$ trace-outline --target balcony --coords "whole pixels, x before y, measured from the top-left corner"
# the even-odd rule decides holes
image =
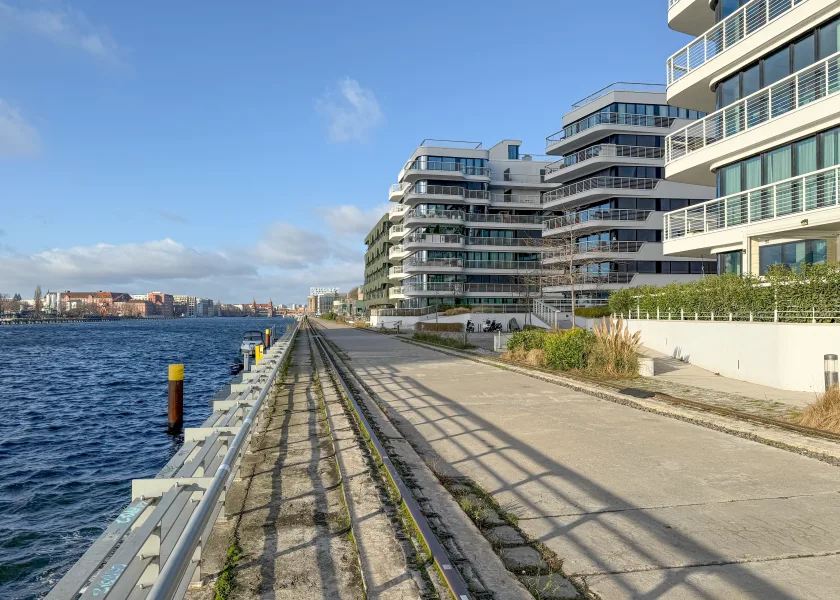
[[[405,203],[416,203],[421,202],[425,203],[440,200],[446,202],[450,202],[454,199],[461,199],[466,202],[475,201],[481,201],[485,203],[490,199],[490,195],[488,191],[484,190],[469,190],[459,186],[424,185],[418,190],[415,185],[405,193]]]
[[[438,178],[468,180],[487,180],[490,175],[490,167],[484,167],[468,166],[459,162],[428,161],[422,158],[418,158],[407,162],[401,171],[398,178],[400,182],[411,182],[429,177]]]
[[[406,296],[472,296],[476,297],[485,296],[496,296],[505,297],[520,296],[528,292],[533,293],[538,291],[537,286],[527,286],[523,284],[468,283],[462,282],[428,282],[430,283],[408,284],[400,288],[400,293]]]
[[[710,172],[710,164],[723,162],[730,156],[773,145],[778,138],[827,121],[836,116],[837,110],[833,103],[825,104],[825,100],[836,96],[840,88],[840,51],[824,59],[701,119],[671,134],[666,137],[666,176],[676,181],[714,185],[714,177]],[[755,131],[763,125],[776,122],[778,126],[769,130]],[[740,137],[734,144],[724,144],[725,140]]]
[[[406,251],[414,251],[422,249],[463,249],[465,241],[465,236],[457,234],[443,234],[413,233],[404,239],[403,246]]]
[[[563,216],[547,219],[543,224],[543,237],[560,234],[580,236],[586,233],[602,230],[626,228],[636,228],[643,224],[645,228],[652,228],[660,214],[655,211],[628,209],[597,209],[569,213]]]
[[[595,177],[564,186],[543,195],[543,207],[547,209],[561,204],[568,205],[595,201],[615,195],[615,190],[622,190],[621,195],[626,196],[646,196],[650,190],[654,190],[662,180],[649,178],[623,177]]]
[[[406,278],[410,276],[410,274],[405,272],[402,265],[398,265],[389,268],[388,273],[388,280],[401,280]]]
[[[389,259],[397,260],[401,260],[409,255],[410,253],[403,244],[399,244],[391,247],[388,253]]]
[[[533,248],[537,252],[541,246],[541,238],[517,238],[495,237],[487,237],[471,236],[466,238],[466,245],[472,247],[486,247],[489,249],[495,249],[499,247],[510,247]]]
[[[562,177],[568,179],[584,175],[588,172],[596,171],[610,165],[626,164],[639,165],[660,166],[662,160],[665,156],[664,148],[633,146],[609,144],[600,144],[570,154],[551,164],[546,169],[546,181],[552,181]]]
[[[632,284],[636,276],[636,273],[608,272],[597,272],[579,271],[571,275],[567,273],[554,276],[549,275],[543,278],[543,291],[547,293],[569,291],[574,284],[576,291],[599,289],[614,289]]]
[[[465,213],[465,223],[469,226],[472,224],[477,224],[484,228],[512,228],[509,226],[533,226],[525,228],[541,228],[544,217],[537,215],[520,215],[498,214],[487,214]]]
[[[509,187],[513,188],[518,187],[534,187],[539,188],[545,186],[546,182],[544,176],[539,173],[513,173],[508,170],[503,171],[491,171],[491,181],[492,185]]]
[[[838,187],[840,183],[840,167],[832,167],[713,200],[664,214],[664,250],[666,254],[684,254],[729,245],[742,244],[745,237],[759,235],[793,233],[801,236],[810,230],[824,233],[840,231],[840,206],[838,202]]]
[[[403,287],[399,286],[395,286],[388,289],[388,299],[405,299],[406,297]]]
[[[401,224],[397,224],[390,227],[389,231],[388,236],[389,241],[397,241],[401,239],[410,232],[410,229],[405,226]]]
[[[534,207],[529,205],[535,205],[538,207],[541,203],[541,195],[537,194],[509,194],[489,193],[489,199],[491,204],[506,205],[521,205],[524,207]]]
[[[389,202],[399,202],[402,198],[406,189],[411,185],[407,183],[397,183],[391,185],[389,189]]]
[[[432,224],[437,223],[453,225],[458,225],[463,224],[465,217],[464,211],[450,210],[420,210],[416,208],[408,212],[404,219],[406,227],[426,227]]]
[[[473,260],[467,260],[459,258],[450,258],[446,259],[428,259],[424,260],[410,259],[403,263],[404,272],[413,274],[426,273],[442,274],[447,273],[476,272],[492,271],[497,274],[511,274],[535,272],[541,269],[539,261]]]
[[[565,245],[559,248],[546,249],[543,255],[543,263],[547,265],[579,260],[594,259],[603,260],[618,259],[622,258],[635,260],[649,242],[631,241],[595,241],[591,242],[582,242]]]
[[[389,208],[389,217],[391,221],[398,221],[402,220],[403,216],[409,211],[411,207],[405,204],[398,204]]]
[[[443,274],[463,272],[464,264],[465,260],[457,258],[429,259],[422,260],[413,258],[403,262],[403,267],[406,273],[410,274],[431,273],[438,273]]]
[[[663,130],[671,128],[677,118],[669,117],[603,111],[594,114],[585,119],[568,126],[546,138],[546,153],[552,155],[558,155],[577,147],[594,142],[610,133],[623,131],[638,134],[663,135]]]
[[[668,24],[671,29],[694,36],[698,36],[715,24],[715,12],[710,6],[711,2],[707,0],[668,0]]]
[[[670,57],[666,63],[667,96],[669,104],[705,111],[714,110],[714,95],[711,91],[713,81],[737,66],[769,50],[781,39],[788,39],[797,33],[813,26],[812,20],[830,9],[825,6],[834,3],[824,0],[752,0]],[[786,14],[800,7],[810,7],[799,10],[795,18],[785,19]]]

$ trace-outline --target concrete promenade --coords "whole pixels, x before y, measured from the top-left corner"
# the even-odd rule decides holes
[[[749,598],[759,600],[837,599],[840,584],[840,468],[765,445],[599,399],[543,381],[413,345],[388,336],[327,324],[329,337],[350,357],[350,365],[389,407],[388,413],[427,460],[473,479],[519,518],[521,530],[550,547],[564,562],[565,574],[579,578],[602,599],[688,599]]]

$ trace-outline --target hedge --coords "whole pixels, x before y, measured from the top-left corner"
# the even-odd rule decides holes
[[[460,323],[441,323],[417,322],[415,325],[415,331],[426,331],[449,332],[459,332],[464,330],[464,324]]]
[[[679,316],[681,309],[687,315],[698,313],[714,313],[723,316],[728,314],[771,313],[777,309],[780,313],[780,320],[784,320],[784,313],[788,311],[800,311],[833,312],[840,311],[840,263],[803,265],[800,271],[794,271],[783,265],[772,265],[764,277],[728,275],[708,276],[701,280],[688,283],[676,283],[661,287],[642,286],[617,290],[609,296],[609,307],[613,314],[629,314],[639,309],[641,313],[655,314],[658,308],[663,317],[669,313]]]
[[[587,359],[590,348],[594,341],[595,335],[587,329],[577,328],[566,331],[562,334],[550,334],[545,341],[545,356],[547,365],[551,368],[563,370],[574,369],[584,369],[587,365]]]
[[[529,329],[512,333],[510,338],[507,343],[507,349],[513,351],[521,348],[526,351],[537,349],[544,349],[545,340],[549,333],[546,329]]]
[[[584,318],[601,318],[613,314],[609,306],[597,306],[595,307],[587,307],[575,308],[574,315]]]

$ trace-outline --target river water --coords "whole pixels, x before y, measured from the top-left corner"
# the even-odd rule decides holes
[[[228,367],[236,359],[243,331],[285,325],[289,320],[261,318],[216,318],[0,327],[0,551],[0,598],[28,600],[43,597],[130,500],[130,479],[153,477],[177,450],[180,442],[167,434],[167,364],[185,364],[184,397],[185,427],[199,426],[209,415],[208,399],[230,378]]]

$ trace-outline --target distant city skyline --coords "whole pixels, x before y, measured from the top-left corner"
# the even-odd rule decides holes
[[[560,129],[562,112],[573,102],[615,80],[662,81],[664,59],[690,39],[663,24],[666,7],[657,0],[632,11],[610,11],[618,2],[605,0],[597,31],[604,39],[626,39],[628,30],[635,33],[632,60],[616,60],[614,44],[591,44],[591,29],[562,26],[591,19],[588,5],[535,1],[512,7],[502,0],[447,6],[447,21],[465,23],[482,39],[507,43],[479,43],[476,53],[464,53],[464,35],[452,35],[434,11],[417,11],[413,5],[379,1],[360,4],[203,3],[199,12],[191,5],[150,0],[142,3],[84,3],[77,0],[0,0],[0,194],[5,201],[0,220],[0,286],[14,294],[39,285],[69,289],[156,289],[184,291],[229,302],[269,295],[279,302],[303,301],[312,282],[328,282],[346,291],[363,282],[364,236],[383,213],[389,185],[395,181],[394,160],[425,138],[445,135],[488,142],[515,135],[523,139],[523,152],[543,153],[546,134]],[[465,76],[459,85],[437,84],[442,63],[462,62]],[[435,48],[433,57],[417,59],[395,50],[416,39]],[[478,75],[488,71],[505,74],[506,93],[494,94]],[[586,47],[586,56],[567,60],[563,49]],[[392,26],[398,22],[412,23],[410,31]],[[290,48],[301,49],[288,61]]]

